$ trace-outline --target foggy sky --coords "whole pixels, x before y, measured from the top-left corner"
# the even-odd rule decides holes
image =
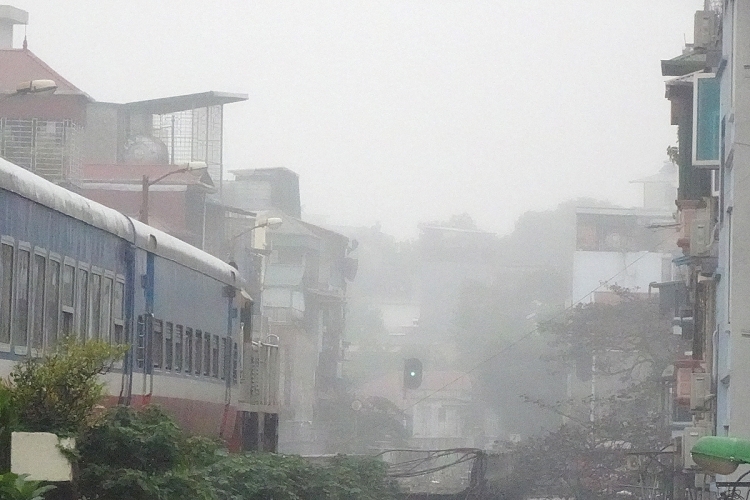
[[[508,0],[258,1],[246,0],[194,1],[15,0],[5,2],[29,11],[28,47],[74,84],[100,101],[123,102],[211,90],[247,93],[250,101],[225,106],[225,169],[285,166],[300,173],[303,212],[332,224],[369,225],[381,222],[383,230],[404,238],[414,235],[417,223],[468,211],[484,229],[506,233],[520,214],[531,209],[546,209],[571,198],[589,196],[627,205],[640,204],[640,192],[629,180],[655,173],[664,161],[667,146],[676,143],[676,128],[669,126],[669,108],[660,71],[660,59],[675,57],[692,37],[692,16],[703,0]],[[17,27],[16,46],[20,46],[24,29]]]

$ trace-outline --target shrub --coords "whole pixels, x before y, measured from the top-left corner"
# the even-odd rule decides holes
[[[89,341],[84,344],[77,341],[73,338],[67,338],[60,343],[57,350],[40,358],[29,357],[15,366],[10,375],[10,404],[16,409],[21,429],[31,432],[50,432],[58,434],[77,434],[89,424],[95,408],[105,394],[105,388],[98,376],[106,372],[113,361],[122,357],[127,350],[127,346],[113,346],[101,341]]]

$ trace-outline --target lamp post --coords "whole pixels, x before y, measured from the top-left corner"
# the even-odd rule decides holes
[[[269,217],[264,221],[240,232],[232,237],[229,243],[230,248],[229,249],[230,254],[229,256],[231,260],[234,255],[234,250],[235,242],[242,236],[256,229],[264,227],[273,228],[277,227],[283,223],[283,219],[279,217]]]
[[[143,175],[142,180],[142,188],[141,207],[139,215],[139,220],[144,223],[148,224],[149,220],[149,188],[153,185],[159,182],[169,176],[180,173],[202,171],[206,170],[207,166],[205,162],[198,162],[193,161],[185,163],[185,167],[171,171],[153,180],[150,180],[148,175]]]

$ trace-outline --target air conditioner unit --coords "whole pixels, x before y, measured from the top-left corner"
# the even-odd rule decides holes
[[[692,373],[691,377],[690,398],[690,410],[697,411],[707,410],[710,393],[710,376],[706,373]]]
[[[682,447],[683,469],[698,469],[697,465],[693,460],[690,452],[695,443],[702,437],[708,434],[707,428],[703,427],[688,427],[683,430]]]
[[[690,255],[697,257],[704,257],[709,255],[712,242],[712,227],[706,210],[705,213],[699,212],[699,216],[694,220],[692,222],[690,230]]]

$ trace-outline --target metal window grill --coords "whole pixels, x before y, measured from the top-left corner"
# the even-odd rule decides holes
[[[222,176],[222,137],[223,109],[221,105],[218,105],[152,116],[152,135],[162,141],[167,147],[171,164],[177,164],[192,161],[202,161],[206,162],[210,176],[216,185],[220,184]]]
[[[72,181],[80,179],[81,175],[81,161],[78,146],[78,135],[81,131],[77,125],[71,120],[56,121],[49,120],[0,118],[0,156],[13,163],[29,170],[53,182]]]

